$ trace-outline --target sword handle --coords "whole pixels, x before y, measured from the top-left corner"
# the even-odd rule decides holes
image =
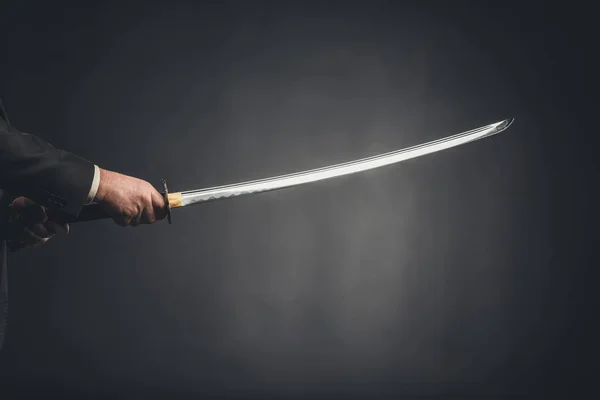
[[[67,214],[61,211],[52,210],[48,210],[47,213],[50,220],[55,220],[63,223],[67,223],[71,224],[73,223],[97,220],[107,219],[111,218],[109,214],[104,210],[100,204],[90,204],[83,207],[78,217],[75,217],[69,214]]]
[[[50,219],[70,224],[74,223],[107,219],[112,218],[104,209],[101,205],[96,203],[96,204],[85,205],[82,209],[78,217],[73,216],[57,210],[48,210],[47,212]],[[169,224],[171,224],[171,208],[180,206],[180,193],[173,193],[169,194],[166,181],[162,179],[162,186],[164,191],[161,194],[165,201],[167,217]]]

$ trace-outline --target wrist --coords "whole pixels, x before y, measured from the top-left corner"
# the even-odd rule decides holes
[[[94,200],[96,202],[102,202],[104,199],[108,191],[109,185],[110,175],[110,171],[104,170],[106,169],[99,168],[100,179],[97,191]]]

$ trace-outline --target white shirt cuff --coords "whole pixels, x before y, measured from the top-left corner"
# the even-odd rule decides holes
[[[100,180],[100,173],[98,165],[94,165],[94,175],[91,187],[88,195],[87,202],[88,204],[93,202],[97,192],[99,186]]]

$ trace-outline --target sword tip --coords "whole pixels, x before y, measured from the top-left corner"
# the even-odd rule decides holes
[[[513,123],[515,118],[513,118],[511,117],[496,123],[495,125],[496,133],[497,133],[501,132],[505,130]]]

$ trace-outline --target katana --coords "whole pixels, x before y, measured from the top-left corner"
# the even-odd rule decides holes
[[[169,193],[166,182],[162,181],[163,190],[162,194],[166,203],[168,220],[171,224],[171,209],[177,208],[240,196],[282,189],[371,170],[458,146],[495,135],[507,129],[515,119],[511,118],[474,129],[422,144],[357,160],[311,170],[268,178],[208,188]],[[92,204],[84,207],[77,218],[63,218],[67,222],[79,222],[109,218],[108,214],[97,204]]]

